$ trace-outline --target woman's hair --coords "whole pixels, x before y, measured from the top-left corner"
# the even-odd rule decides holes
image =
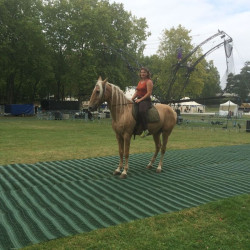
[[[140,70],[139,75],[141,79],[141,71],[143,70],[147,72],[147,78],[150,79],[151,79],[151,75],[149,70],[145,67],[141,67]]]

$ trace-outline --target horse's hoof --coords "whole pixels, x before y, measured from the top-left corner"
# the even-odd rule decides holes
[[[145,168],[150,169],[154,168],[153,167],[152,165],[149,165]]]
[[[156,171],[156,173],[161,173],[162,170],[157,168]]]
[[[120,177],[122,179],[126,179],[127,178],[127,174],[121,174]]]
[[[120,175],[121,174],[120,171],[115,171],[114,170],[113,175]]]

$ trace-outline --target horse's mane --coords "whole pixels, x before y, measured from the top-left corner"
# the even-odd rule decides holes
[[[115,105],[120,104],[122,106],[126,104],[131,101],[125,96],[125,95],[123,91],[120,88],[120,87],[114,84],[108,82],[105,84],[108,84],[111,88],[112,94],[111,101],[111,105]],[[98,81],[96,85],[98,85],[100,90],[100,96],[104,95],[103,94],[104,89],[103,88],[102,81]]]
[[[127,98],[124,93],[120,88],[120,87],[111,83],[107,82],[106,84],[110,87],[111,87],[111,93],[112,91],[111,99],[109,104],[110,106],[110,110],[113,109],[115,110],[113,114],[112,112],[112,118],[116,120],[117,119],[123,114],[125,109],[128,108],[128,104],[133,102]],[[100,96],[104,95],[103,94],[104,89],[103,88],[102,81],[98,81],[96,85],[98,85],[100,90]],[[107,86],[106,87],[107,89]]]
[[[129,100],[125,95],[123,91],[117,86],[113,84],[109,83],[112,89],[112,104],[120,104],[122,106],[128,103],[129,101]]]

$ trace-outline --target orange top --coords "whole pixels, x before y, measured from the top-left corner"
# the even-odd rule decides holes
[[[138,98],[142,98],[145,94],[146,96],[147,90],[147,80],[145,81],[140,81],[138,84],[137,89],[136,87]]]

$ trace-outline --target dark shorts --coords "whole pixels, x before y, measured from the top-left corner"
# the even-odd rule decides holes
[[[149,99],[146,99],[142,101],[138,104],[139,106],[138,110],[139,112],[138,111],[139,121],[141,122],[143,130],[146,130],[148,127],[147,117],[147,113],[148,109],[149,109],[153,106],[152,105],[150,97]]]
[[[138,104],[139,106],[139,113],[145,113],[146,115],[147,110],[151,108],[152,105],[151,100],[152,99],[146,99],[142,101]]]

